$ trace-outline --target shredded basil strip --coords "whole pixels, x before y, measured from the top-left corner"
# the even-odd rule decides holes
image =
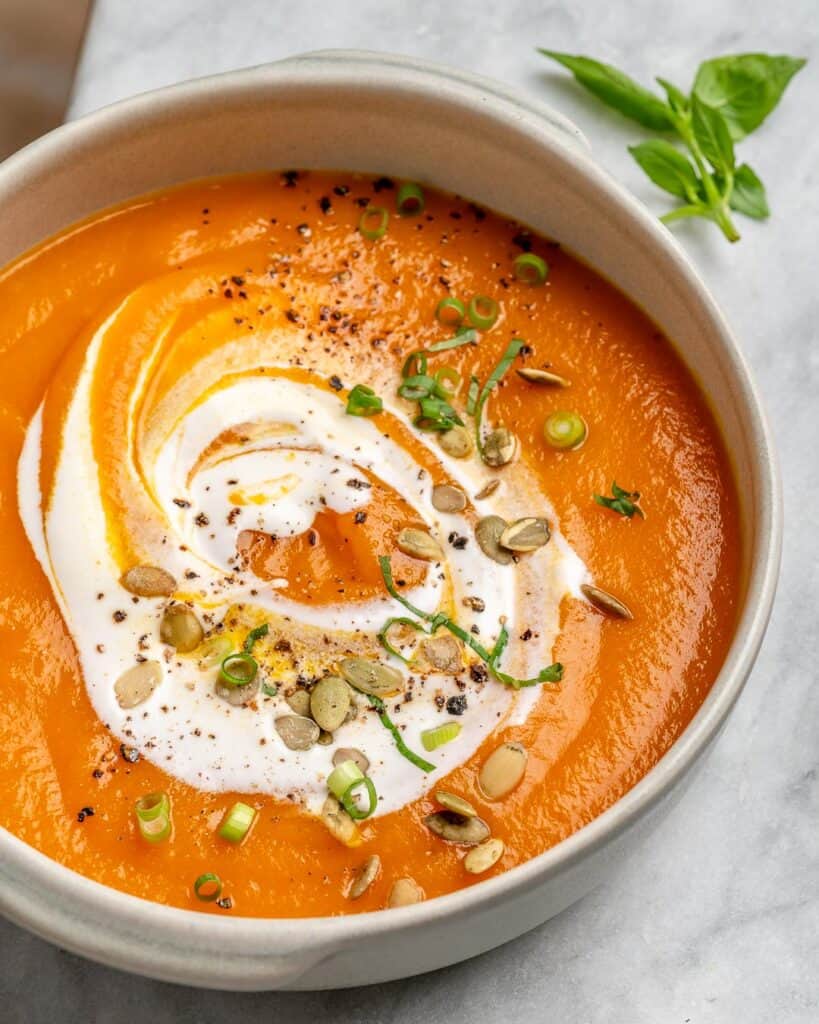
[[[479,452],[483,455],[482,420],[484,406],[492,391],[496,389],[499,383],[525,344],[524,340],[519,338],[512,338],[499,362],[483,386],[474,404],[475,429],[476,441]]]
[[[390,556],[379,556],[378,560],[385,586],[390,595],[418,618],[429,624],[428,631],[432,635],[442,626],[472,649],[485,664],[493,676],[499,681],[515,689],[546,683],[560,682],[563,675],[563,666],[559,663],[554,663],[542,669],[537,676],[527,679],[517,678],[501,671],[497,664],[508,642],[508,631],[503,623],[497,640],[491,652],[486,649],[471,633],[463,629],[444,613],[429,613],[418,608],[400,594],[395,585],[393,577]]]
[[[382,725],[392,734],[397,749],[403,756],[421,770],[428,773],[435,770],[435,766],[420,756],[414,753],[405,743],[398,729],[392,721],[382,700],[374,695],[368,693],[367,697],[371,704],[377,711]]]
[[[386,651],[402,660],[405,664],[409,664],[409,659],[405,657],[390,643],[388,634],[391,628],[397,624],[408,626],[418,632],[427,634],[427,630],[420,624],[414,620],[407,617],[390,617],[384,624],[381,629],[377,634],[377,638]]]
[[[252,653],[253,648],[256,642],[267,635],[269,631],[269,625],[265,623],[253,629],[248,633],[243,646],[244,653],[248,654]]]

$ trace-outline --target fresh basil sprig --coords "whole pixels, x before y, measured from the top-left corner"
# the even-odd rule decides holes
[[[637,503],[640,499],[640,491],[628,491],[620,487],[613,480],[612,487],[612,497],[594,494],[594,499],[597,504],[613,511],[626,518],[631,519],[636,513],[640,518],[645,518],[644,513]]]
[[[805,59],[756,53],[724,56],[703,62],[698,70],[689,96],[665,79],[657,78],[665,99],[646,89],[614,67],[592,59],[543,49],[539,52],[570,70],[579,83],[609,106],[648,129],[675,135],[688,151],[686,155],[664,138],[651,139],[628,148],[630,153],[652,182],[684,202],[660,218],[666,223],[698,216],[713,221],[731,243],[740,237],[730,213],[735,211],[758,220],[768,218],[769,210],[764,185],[748,163],[737,164],[734,145],[759,127],[779,102],[790,80],[806,63]]]

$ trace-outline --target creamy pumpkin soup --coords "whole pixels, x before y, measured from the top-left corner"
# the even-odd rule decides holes
[[[26,842],[84,875],[137,896],[181,907],[250,916],[309,916],[390,908],[445,894],[520,863],[562,840],[619,798],[663,755],[693,715],[720,669],[738,608],[740,557],[734,484],[711,412],[670,345],[639,309],[557,245],[474,204],[418,185],[356,175],[291,172],[205,181],[137,199],[75,226],[21,258],[0,275],[1,466],[0,624],[6,669],[0,707],[0,822]]]

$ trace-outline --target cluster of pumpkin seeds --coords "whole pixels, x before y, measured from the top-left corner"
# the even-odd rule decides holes
[[[506,565],[512,562],[517,555],[532,552],[544,546],[550,540],[550,529],[547,520],[541,517],[524,517],[510,523],[498,515],[488,515],[479,520],[475,529],[475,536],[479,547],[484,554],[498,564]]]

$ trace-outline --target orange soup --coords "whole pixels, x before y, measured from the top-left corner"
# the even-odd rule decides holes
[[[146,899],[204,912],[262,917],[333,915],[389,908],[449,893],[524,862],[566,838],[617,800],[661,758],[695,714],[718,672],[735,626],[741,567],[735,484],[711,411],[670,344],[638,308],[558,245],[473,203],[416,185],[341,173],[290,172],[202,181],[130,201],[71,228],[16,261],[0,274],[0,415],[3,501],[0,507],[0,625],[6,666],[0,708],[0,824],[46,855],[94,880]]]

